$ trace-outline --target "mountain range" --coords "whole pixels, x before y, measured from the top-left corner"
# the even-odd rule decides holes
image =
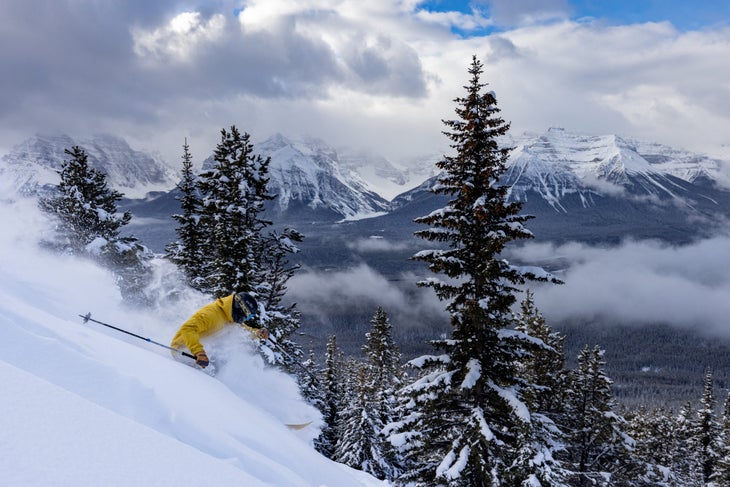
[[[513,147],[504,181],[510,188],[510,197],[523,202],[527,213],[553,220],[561,215],[569,216],[561,226],[573,226],[587,214],[593,214],[597,226],[616,226],[616,238],[636,232],[632,221],[639,219],[658,221],[663,214],[670,213],[675,225],[677,215],[694,220],[712,221],[726,212],[730,184],[728,162],[658,144],[612,135],[588,135],[552,128],[543,133],[527,133],[504,140],[504,144]],[[257,153],[271,158],[269,189],[278,196],[272,209],[274,220],[329,223],[408,213],[408,218],[443,202],[429,191],[437,178],[435,164],[441,155],[425,156],[418,160],[395,164],[373,151],[337,149],[321,140],[312,138],[291,139],[276,133],[253,147]],[[0,170],[5,186],[25,194],[30,194],[56,183],[66,149],[78,144],[87,151],[92,166],[106,173],[110,186],[122,192],[143,216],[166,216],[174,206],[175,184],[179,170],[157,156],[133,149],[121,138],[105,135],[76,140],[66,135],[39,136],[21,142],[1,159]],[[573,229],[561,228],[537,238],[560,239],[580,238]],[[656,237],[672,240],[683,239],[678,235],[664,234],[655,228]],[[204,168],[212,162],[211,157],[202,162]]]
[[[349,353],[358,353],[365,328],[377,306],[386,305],[394,323],[406,324],[395,331],[405,357],[425,352],[424,342],[444,332],[445,320],[441,306],[427,301],[434,298],[413,284],[428,272],[423,265],[409,258],[428,244],[415,238],[412,233],[422,227],[412,221],[446,204],[447,198],[431,192],[437,178],[435,163],[442,156],[433,154],[419,160],[393,162],[372,152],[336,148],[321,140],[275,135],[254,145],[254,151],[271,159],[271,192],[279,195],[267,216],[278,226],[293,226],[306,236],[293,260],[304,267],[302,285],[295,283],[291,298],[297,301],[303,317],[303,330],[314,349],[321,349],[328,335],[338,334],[338,343]],[[503,182],[510,187],[510,197],[523,203],[523,212],[536,217],[526,223],[538,242],[562,243],[575,242],[604,247],[632,240],[656,240],[669,244],[688,244],[723,231],[730,216],[730,186],[727,161],[662,145],[614,135],[589,135],[553,128],[541,133],[526,133],[503,140],[504,145],[513,147]],[[179,211],[174,175],[180,170],[155,157],[130,148],[122,139],[106,136],[81,141],[67,136],[39,137],[24,142],[0,160],[0,172],[5,189],[31,195],[56,182],[64,148],[79,144],[89,152],[91,164],[106,172],[111,186],[127,195],[120,206],[135,216],[126,229],[157,253],[176,238],[175,223],[169,216]],[[661,353],[660,342],[691,340],[670,329],[643,335],[644,350],[631,358],[625,357],[621,327],[592,318],[589,336],[597,336],[608,347],[607,356],[620,357],[631,367],[653,353],[653,363],[675,360]],[[532,262],[553,271],[565,268],[567,263],[557,255],[544,262]],[[617,377],[617,386],[624,386],[643,374],[632,369]],[[684,351],[702,361],[707,347],[699,341]],[[688,371],[680,382],[683,398],[692,390]],[[340,287],[308,283],[306,275],[328,280]],[[318,287],[327,291],[313,296]]]
[[[177,173],[180,169],[167,164],[160,156],[132,149],[124,139],[112,135],[102,134],[81,138],[73,138],[65,134],[39,135],[28,139],[15,146],[11,151],[0,158],[0,173],[5,191],[16,191],[22,194],[32,195],[45,190],[58,183],[59,177],[58,172],[67,156],[64,151],[78,145],[84,149],[88,157],[90,165],[106,174],[110,186],[132,198],[140,198],[152,191],[166,191],[173,187],[178,179]]]

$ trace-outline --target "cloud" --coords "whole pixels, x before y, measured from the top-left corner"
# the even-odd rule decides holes
[[[636,325],[661,323],[717,335],[730,336],[730,299],[730,273],[724,263],[730,253],[730,236],[720,236],[684,246],[674,246],[653,241],[629,241],[617,247],[605,248],[573,243],[556,247],[548,244],[528,245],[521,249],[518,258],[533,262],[550,262],[566,266],[561,276],[565,284],[558,286],[537,286],[535,290],[536,303],[548,319],[552,321],[604,318],[609,322]]]
[[[298,303],[298,307],[306,314],[326,320],[330,316],[345,312],[350,320],[359,313],[373,314],[378,306],[383,307],[389,315],[398,317],[398,327],[402,329],[422,327],[426,323],[431,324],[435,321],[440,321],[442,325],[449,322],[444,310],[445,305],[438,300],[431,290],[415,288],[416,279],[413,275],[404,276],[398,281],[391,281],[365,264],[342,271],[321,272],[309,271],[298,272],[289,282],[287,298]]]
[[[336,145],[369,146],[395,160],[448,151],[448,140],[441,135],[441,120],[453,116],[453,99],[462,94],[472,53],[487,61],[484,79],[497,94],[503,116],[517,132],[557,125],[582,132],[626,134],[706,152],[729,142],[730,114],[730,66],[716,61],[730,56],[730,29],[719,27],[680,32],[666,22],[609,27],[598,21],[570,21],[565,0],[511,2],[495,0],[470,12],[428,12],[416,1],[303,0],[185,1],[178,0],[111,2],[80,0],[33,0],[7,3],[0,7],[0,50],[4,74],[0,82],[0,152],[37,132],[61,131],[77,137],[105,131],[124,137],[137,148],[160,151],[170,161],[179,161],[182,139],[188,137],[194,157],[202,160],[210,154],[221,128],[234,124],[260,138],[276,132],[313,135]],[[490,35],[479,31],[499,25],[515,25]]]

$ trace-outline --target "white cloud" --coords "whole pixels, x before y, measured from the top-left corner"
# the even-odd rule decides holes
[[[561,276],[565,285],[537,285],[535,295],[537,305],[549,320],[608,318],[613,322],[634,325],[662,323],[730,337],[730,299],[730,273],[725,263],[730,252],[730,236],[721,236],[682,246],[673,246],[652,241],[627,242],[618,247],[604,248],[573,243],[557,247],[545,244],[525,246],[519,254],[528,261],[562,263],[568,266]]]
[[[199,12],[183,12],[172,18],[167,24],[149,31],[139,28],[132,28],[133,45],[134,53],[143,58],[149,56],[163,60],[170,59],[182,61],[190,61],[193,51],[206,43],[213,43],[223,36],[226,20],[222,15],[218,14],[204,20]]]
[[[484,79],[497,94],[504,119],[511,122],[514,131],[542,130],[555,125],[582,132],[626,134],[701,151],[719,150],[730,142],[730,65],[717,61],[730,57],[730,29],[719,27],[681,33],[665,22],[606,27],[599,22],[543,21],[565,18],[566,1],[489,2],[489,10],[478,8],[471,13],[428,13],[418,1],[370,0],[247,0],[243,9],[235,2],[114,2],[94,7],[75,0],[59,0],[49,5],[47,15],[38,15],[34,2],[17,2],[3,7],[0,47],[5,74],[0,83],[0,147],[9,147],[36,132],[60,130],[77,136],[104,130],[125,137],[140,147],[161,151],[168,160],[179,160],[181,142],[187,135],[194,153],[206,158],[220,129],[233,123],[260,138],[277,131],[294,134],[308,133],[333,143],[372,147],[394,158],[449,151],[441,120],[453,116],[453,99],[462,94],[472,53],[487,61]],[[521,26],[485,36],[463,37],[451,29],[480,29],[496,23]]]
[[[442,317],[444,323],[449,322],[444,311],[445,305],[439,301],[431,290],[415,288],[416,279],[413,275],[404,276],[396,281],[391,281],[365,264],[342,271],[318,272],[307,270],[298,273],[289,281],[287,298],[299,304],[299,308],[311,315],[346,311],[351,314],[364,311],[373,312],[380,305],[390,314],[400,316],[399,327],[418,327],[425,323],[432,323],[435,317]]]

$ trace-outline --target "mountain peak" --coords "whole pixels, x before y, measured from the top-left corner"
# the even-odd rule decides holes
[[[87,138],[73,138],[65,134],[40,135],[39,134],[20,143],[1,159],[0,172],[13,191],[17,191],[23,194],[34,194],[58,183],[59,177],[57,172],[68,158],[64,151],[76,145],[84,149],[89,159],[90,166],[106,174],[109,186],[132,198],[139,198],[152,191],[167,190],[174,186],[177,181],[176,170],[169,166],[160,158],[132,149],[123,138],[107,134],[97,134]]]

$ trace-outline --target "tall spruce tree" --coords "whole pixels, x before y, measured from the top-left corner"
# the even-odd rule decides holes
[[[367,361],[368,369],[368,380],[372,385],[374,393],[373,401],[377,404],[378,409],[377,413],[379,422],[383,425],[390,423],[393,419],[393,410],[395,399],[395,393],[401,384],[401,355],[393,338],[392,327],[389,317],[382,307],[378,307],[371,323],[371,329],[366,335],[366,342],[362,349]]]
[[[516,462],[520,445],[518,431],[531,420],[529,410],[521,399],[521,391],[515,368],[522,344],[515,337],[511,310],[518,288],[530,275],[507,262],[501,254],[508,243],[533,236],[522,225],[529,217],[519,214],[521,204],[507,201],[507,188],[498,183],[505,170],[509,148],[500,148],[498,138],[508,133],[509,125],[500,116],[495,97],[481,80],[484,65],[474,56],[468,72],[471,76],[465,96],[455,99],[457,120],[444,120],[455,155],[444,157],[437,165],[442,172],[433,191],[451,198],[445,207],[417,220],[430,227],[415,234],[421,238],[440,244],[438,248],[418,252],[413,258],[428,263],[431,271],[445,276],[447,280],[432,278],[418,284],[433,288],[439,298],[449,302],[452,330],[451,338],[433,342],[442,355],[424,357],[411,363],[427,367],[429,371],[403,391],[411,395],[413,410],[394,432],[402,441],[407,469],[400,481],[417,485],[447,485],[492,486],[509,477],[512,486],[531,479],[520,479]]]
[[[523,395],[530,409],[547,415],[555,421],[559,421],[560,416],[564,413],[563,402],[563,397],[565,385],[564,375],[565,358],[564,345],[565,337],[552,330],[534,303],[533,293],[527,289],[526,296],[520,304],[520,312],[516,318],[516,330],[534,339],[528,344],[523,357],[518,360],[518,366],[519,376],[530,386],[525,388]]]
[[[651,410],[643,406],[639,410],[631,412],[627,420],[627,432],[636,442],[632,455],[641,466],[634,483],[637,487],[650,486],[668,487],[672,485],[678,485],[676,474],[672,471],[673,457],[677,453],[676,448],[676,437],[674,429],[674,419],[662,408]]]
[[[303,236],[296,230],[291,228],[284,228],[281,232],[273,231],[269,232],[269,236],[260,240],[263,248],[260,252],[262,260],[255,290],[260,300],[265,306],[267,320],[265,324],[271,333],[272,338],[285,350],[286,354],[274,353],[270,354],[274,362],[280,363],[290,372],[297,373],[300,380],[304,378],[298,367],[294,367],[294,361],[303,355],[300,346],[290,338],[293,333],[299,329],[301,321],[300,314],[295,304],[283,305],[283,299],[287,290],[287,283],[300,267],[297,263],[292,265],[288,258],[299,251],[297,244],[303,240]]]
[[[176,185],[182,195],[178,199],[182,213],[171,216],[178,224],[176,229],[178,240],[166,246],[167,257],[181,269],[185,276],[188,284],[192,287],[199,289],[202,284],[201,278],[206,260],[206,254],[204,246],[207,240],[201,229],[200,218],[202,203],[198,189],[197,177],[193,171],[192,157],[186,138],[183,147],[181,181]]]
[[[242,134],[233,125],[229,131],[221,129],[221,139],[214,153],[214,168],[201,175],[199,184],[203,205],[200,224],[209,237],[208,243],[205,247],[210,259],[204,271],[205,290],[219,298],[235,291],[255,292],[260,276],[261,253],[264,247],[261,242],[261,231],[272,223],[262,217],[265,202],[274,198],[267,191],[269,158],[265,159],[253,153],[253,146],[247,133]]]
[[[325,363],[322,380],[320,382],[323,398],[322,410],[324,425],[319,436],[314,442],[315,449],[329,458],[334,458],[337,444],[340,438],[339,413],[343,409],[344,399],[343,395],[345,391],[343,374],[344,364],[343,354],[337,345],[336,336],[332,335],[328,339],[326,348]]]
[[[77,145],[64,151],[70,158],[64,162],[60,171],[60,181],[54,193],[39,200],[39,208],[57,218],[56,240],[46,243],[50,248],[79,256],[93,258],[113,272],[122,297],[137,304],[147,303],[144,289],[150,278],[147,262],[148,252],[134,237],[120,235],[122,228],[131,221],[130,212],[118,213],[117,203],[123,197],[122,193],[108,187],[105,174],[90,166],[86,152]]]
[[[718,439],[718,456],[715,470],[712,476],[712,480],[717,486],[726,485],[730,485],[730,394],[727,395],[723,406],[723,410],[720,433]]]
[[[718,442],[720,435],[720,426],[715,417],[715,411],[716,401],[714,397],[713,380],[713,375],[712,370],[708,368],[705,373],[704,380],[703,396],[700,401],[700,406],[698,410],[694,430],[695,430],[694,439],[695,450],[698,455],[701,472],[701,477],[704,484],[708,484],[711,480],[715,471],[719,456],[719,447]]]
[[[395,416],[396,397],[395,393],[401,384],[401,372],[400,353],[393,339],[392,326],[386,312],[379,306],[371,322],[372,328],[366,335],[366,342],[362,349],[366,360],[353,369],[356,375],[349,380],[354,390],[348,403],[342,413],[342,430],[338,448],[337,460],[356,468],[361,469],[379,478],[396,478],[398,461],[396,451],[383,433],[384,427],[393,421]]]
[[[699,453],[697,448],[696,435],[696,425],[693,416],[695,412],[691,403],[687,402],[681,409],[674,422],[675,440],[675,446],[672,457],[673,461],[672,470],[677,479],[676,485],[680,486],[697,487],[703,486],[702,467]]]
[[[625,432],[625,420],[615,412],[616,406],[611,388],[613,382],[607,375],[605,371],[604,351],[597,346],[592,348],[586,346],[580,352],[576,369],[571,371],[569,391],[566,395],[566,420],[563,424],[568,437],[565,464],[573,473],[570,485],[581,487],[597,485],[622,485],[636,473],[635,467],[630,460],[630,455],[634,442]]]
[[[386,444],[380,439],[379,434],[382,428],[382,424],[378,417],[378,409],[374,400],[376,393],[371,377],[371,371],[367,363],[353,361],[348,368],[348,377],[345,395],[346,399],[338,416],[338,425],[339,431],[333,459],[357,469],[369,473],[377,478],[382,479],[389,475],[390,468],[383,448]]]
[[[69,253],[80,255],[88,253],[92,242],[101,243],[97,239],[102,239],[106,242],[113,242],[119,239],[120,229],[131,221],[131,214],[127,212],[117,215],[117,202],[124,196],[117,191],[109,188],[104,174],[90,166],[86,152],[77,145],[63,152],[71,158],[64,161],[60,172],[60,182],[55,191],[51,196],[40,199],[39,203],[42,210],[56,216],[58,220],[57,233],[57,241],[50,243],[55,247]]]

